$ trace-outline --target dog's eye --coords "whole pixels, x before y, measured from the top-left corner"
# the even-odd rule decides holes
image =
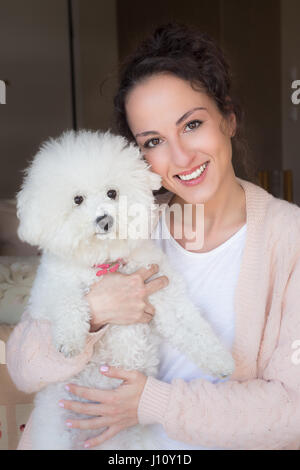
[[[81,196],[75,196],[74,199],[74,201],[76,205],[80,205],[83,201],[85,199]]]
[[[117,195],[117,194],[116,190],[110,190],[107,192],[107,196],[112,199],[115,199]]]

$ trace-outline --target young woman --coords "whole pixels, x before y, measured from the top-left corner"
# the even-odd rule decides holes
[[[156,227],[157,242],[167,253],[174,268],[183,273],[192,299],[206,315],[221,339],[231,350],[236,363],[235,371],[228,381],[219,382],[206,376],[184,357],[165,343],[161,351],[161,364],[158,377],[147,377],[138,372],[122,370],[107,366],[98,372],[125,380],[114,392],[80,387],[70,384],[70,392],[96,403],[86,404],[71,400],[59,404],[78,413],[90,414],[90,419],[72,420],[65,425],[85,429],[107,428],[100,436],[85,443],[86,448],[98,445],[121,430],[137,423],[147,424],[150,433],[157,438],[157,449],[296,449],[300,447],[300,362],[297,350],[300,345],[300,330],[298,293],[300,281],[300,211],[297,206],[275,198],[254,184],[236,177],[233,165],[232,148],[237,162],[242,157],[238,150],[241,139],[241,114],[231,95],[229,68],[221,51],[207,35],[183,26],[167,25],[159,28],[143,42],[125,64],[115,102],[119,132],[138,145],[144,157],[161,177],[166,194],[157,196],[157,201],[166,200],[169,206],[191,204],[196,212],[196,204],[204,204],[204,244],[197,249],[188,251],[185,236],[176,239],[174,218],[169,223],[163,213]],[[88,296],[93,319],[85,353],[73,359],[61,359],[51,344],[49,325],[24,318],[14,331],[8,347],[8,366],[12,377],[20,389],[31,393],[53,381],[66,379],[82,369],[91,356],[94,342],[105,332],[105,325],[149,321],[155,312],[148,297],[168,281],[162,277],[146,282],[157,270],[157,266],[147,270],[140,270],[130,276],[117,273],[106,274],[101,283],[95,285]],[[19,448],[30,448],[30,421]],[[203,229],[196,218],[182,221],[196,232]],[[171,235],[166,240],[159,237],[163,230]]]

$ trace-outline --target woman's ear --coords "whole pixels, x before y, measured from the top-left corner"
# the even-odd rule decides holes
[[[235,136],[236,132],[237,125],[236,121],[236,117],[234,113],[232,113],[229,118],[230,130],[230,135],[232,139]]]
[[[236,116],[233,110],[233,104],[231,99],[228,95],[226,98],[226,106],[227,112],[231,112],[228,114],[227,121],[228,134],[231,138],[235,136],[236,132],[237,124],[236,120]]]

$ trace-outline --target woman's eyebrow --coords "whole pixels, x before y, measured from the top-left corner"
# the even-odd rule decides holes
[[[145,136],[155,134],[159,134],[159,132],[157,131],[152,130],[154,131],[147,131],[140,133],[136,134],[135,136],[136,138],[140,136]]]
[[[188,111],[176,121],[176,126],[177,126],[183,121],[187,118],[193,113],[197,110],[206,110],[207,112],[207,108],[203,107],[196,107]],[[159,134],[159,132],[154,130],[149,130],[151,131],[147,131],[136,134],[135,137],[151,135],[155,134]]]
[[[197,110],[206,110],[207,112],[207,108],[203,107],[196,107],[188,111],[181,117],[180,117],[176,123],[176,127],[177,126],[183,121],[187,118],[194,112]]]

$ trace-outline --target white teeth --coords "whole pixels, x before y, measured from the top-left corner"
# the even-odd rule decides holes
[[[199,168],[192,173],[188,175],[178,175],[180,179],[185,180],[191,180],[196,178],[200,176],[203,172],[207,166],[208,164],[208,162],[206,162]]]

